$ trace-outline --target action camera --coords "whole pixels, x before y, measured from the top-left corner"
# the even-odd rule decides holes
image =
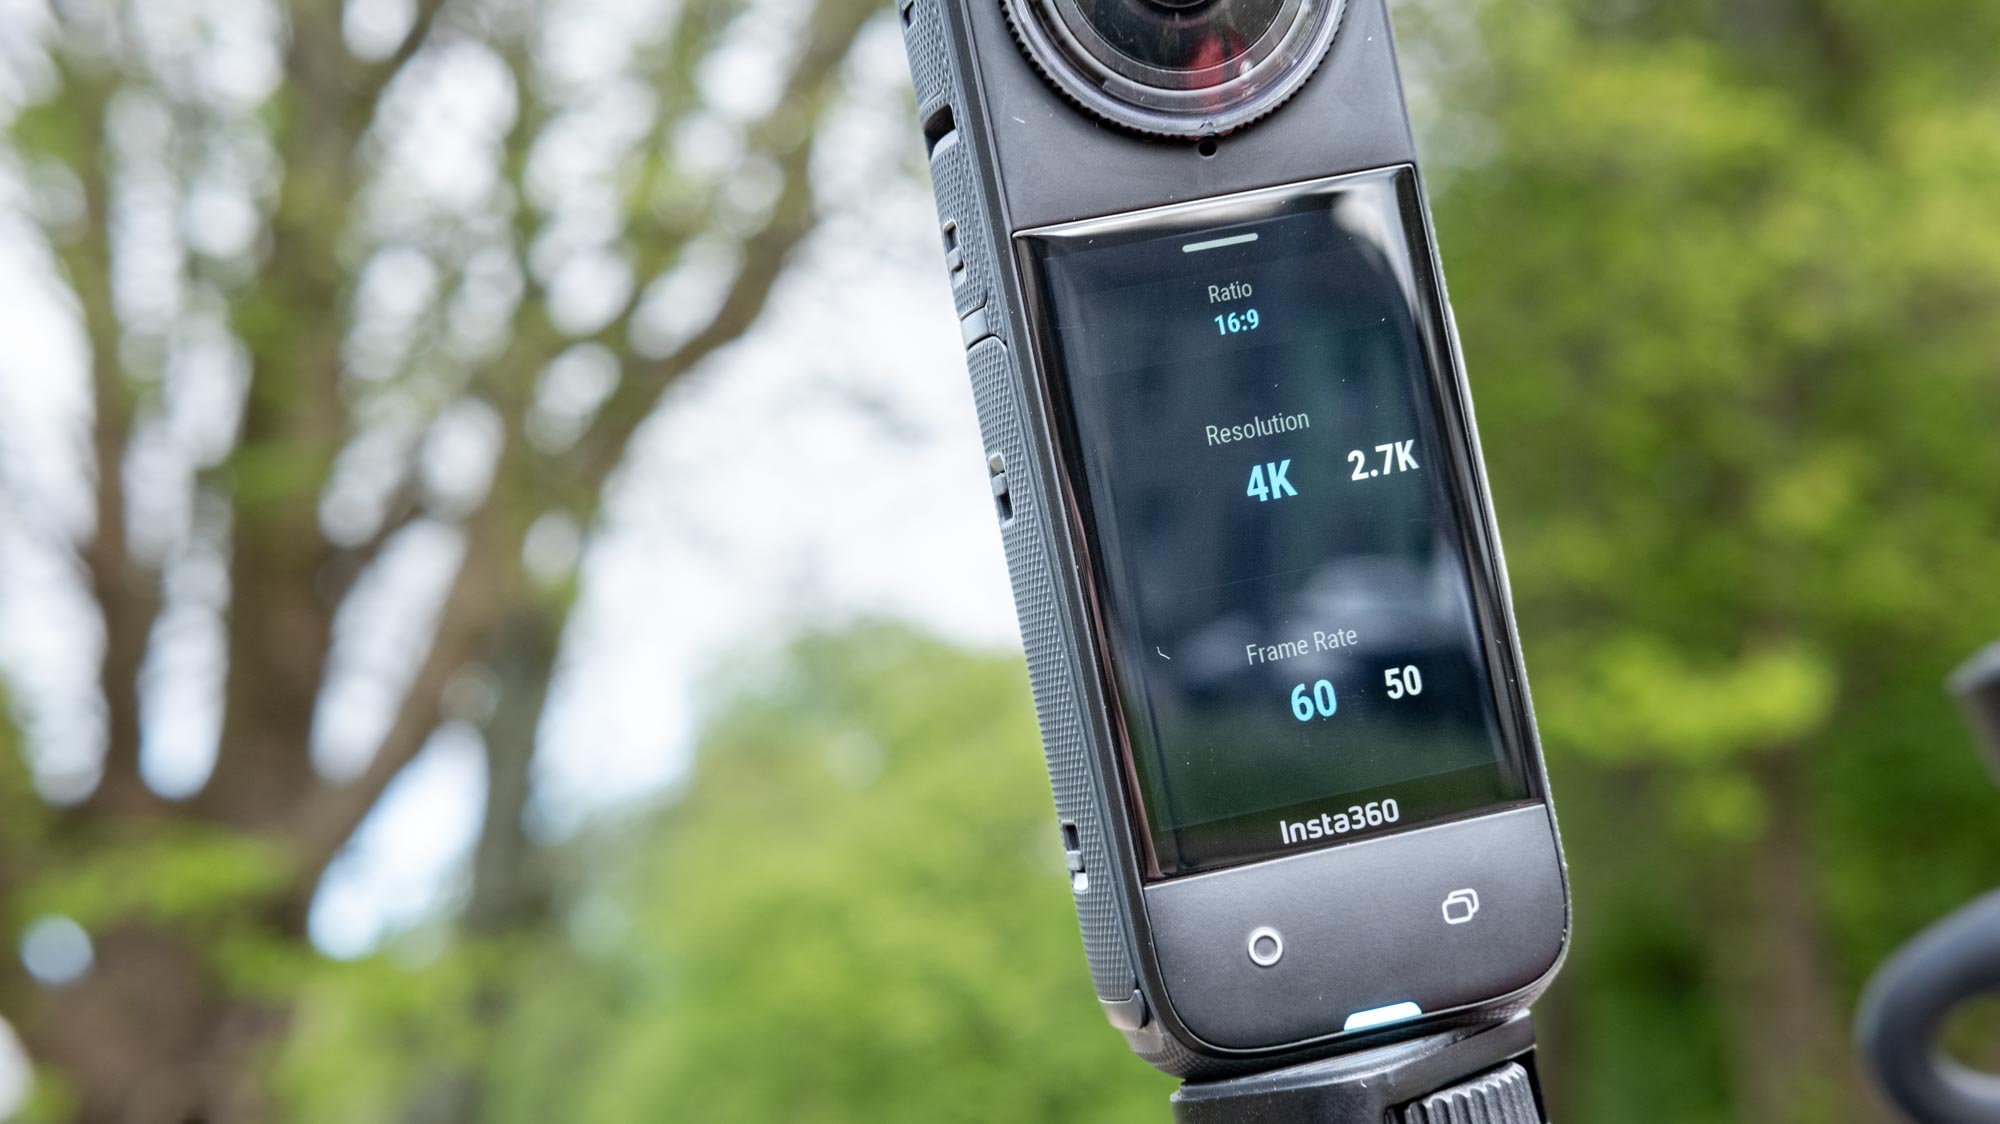
[[[1084,944],[1103,1011],[1143,1058],[1175,1076],[1210,1077],[1258,1070],[1521,1011],[1552,980],[1567,947],[1570,901],[1469,399],[1381,0],[899,0],[945,248]]]

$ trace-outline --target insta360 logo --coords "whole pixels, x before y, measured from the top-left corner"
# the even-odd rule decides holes
[[[1444,898],[1442,905],[1443,918],[1449,925],[1460,925],[1472,921],[1480,909],[1479,896],[1475,890],[1467,888],[1453,891]]]

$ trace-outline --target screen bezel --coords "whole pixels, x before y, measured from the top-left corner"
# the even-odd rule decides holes
[[[1465,545],[1478,640],[1490,668],[1489,684],[1503,739],[1503,767],[1517,774],[1527,795],[1386,831],[1299,847],[1288,855],[1325,850],[1547,802],[1538,742],[1523,683],[1505,577],[1456,337],[1436,257],[1435,239],[1415,165],[1401,164],[1303,183],[1017,232],[1013,240],[1034,358],[1043,377],[1034,381],[1061,485],[1058,494],[1082,575],[1086,621],[1096,653],[1097,695],[1104,702],[1123,805],[1134,828],[1143,881],[1149,883],[1204,876],[1285,857],[1258,856],[1197,871],[1166,874],[1160,864],[1152,822],[1141,792],[1132,744],[1120,698],[1118,660],[1104,606],[1104,571],[1067,385],[1067,374],[1042,269],[1049,249],[1101,241],[1194,235],[1219,227],[1329,209],[1338,197],[1363,188],[1389,188],[1408,239],[1395,264],[1406,271],[1432,406],[1453,476],[1454,517]]]

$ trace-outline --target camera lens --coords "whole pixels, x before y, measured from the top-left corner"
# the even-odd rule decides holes
[[[1148,133],[1189,137],[1224,133],[1273,110],[1309,76],[1331,43],[1344,0],[1005,0],[1011,21],[1028,54],[1055,85],[1082,106],[1116,123]]]
[[[1170,81],[1189,88],[1217,85],[1227,77],[1223,69],[1245,57],[1276,23],[1286,0],[1199,0],[1177,3],[1172,0],[1074,0],[1074,7],[1085,27],[1122,57],[1106,60],[1114,66],[1123,61],[1159,71]]]

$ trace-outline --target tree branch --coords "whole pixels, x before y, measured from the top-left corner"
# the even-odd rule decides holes
[[[702,328],[669,355],[629,375],[600,410],[596,422],[579,446],[572,485],[581,494],[595,497],[607,477],[623,459],[635,433],[669,391],[713,353],[742,336],[760,316],[793,251],[813,229],[818,215],[810,174],[812,138],[838,86],[841,64],[875,8],[852,0],[830,0],[816,8],[801,51],[772,114],[752,130],[778,162],[784,185],[765,226],[740,244],[741,265],[717,311]]]
[[[532,769],[550,685],[550,671],[557,659],[567,608],[544,602],[518,607],[499,631],[489,664],[497,680],[500,704],[485,726],[488,786],[482,829],[473,855],[471,892],[463,922],[466,933],[476,937],[498,937],[521,928],[540,916],[547,904],[546,889],[534,864],[534,847],[523,820],[532,792]]]
[[[379,557],[390,541],[427,514],[421,487],[412,468],[395,489],[379,524],[363,541],[341,548],[327,565],[321,584],[324,599],[337,606],[343,603],[361,576]]]
[[[161,603],[158,576],[132,559],[127,538],[128,512],[123,471],[137,405],[121,365],[121,328],[114,295],[110,168],[103,145],[80,144],[70,160],[83,187],[85,217],[74,237],[51,239],[77,302],[90,352],[89,370],[93,412],[90,439],[95,528],[91,541],[78,549],[104,627],[104,650],[99,670],[99,686],[106,713],[106,750],[100,782],[81,811],[135,814],[159,804],[140,776],[141,716],[137,681]],[[115,78],[81,71],[58,57],[56,62],[74,120],[69,125],[77,137],[102,138]]]
[[[517,577],[510,545],[495,530],[498,521],[487,507],[468,524],[465,560],[447,595],[432,644],[413,679],[387,735],[361,776],[341,786],[320,786],[310,793],[294,818],[291,834],[297,864],[287,897],[293,911],[301,917],[327,867],[403,770],[416,758],[444,717],[444,693],[453,676],[486,649],[513,602]]]
[[[377,85],[377,89],[387,85],[423,48],[428,42],[450,0],[418,0],[412,25],[402,42],[391,56],[378,65],[377,70],[382,76]]]
[[[429,43],[450,0],[417,0],[413,21],[403,40],[391,54],[368,68],[355,95],[355,103],[361,115],[360,123],[363,127],[375,117],[381,98],[385,92]]]
[[[230,322],[250,357],[251,377],[243,413],[241,440],[224,469],[233,506],[229,638],[223,728],[211,781],[201,797],[205,812],[224,822],[251,828],[277,827],[316,781],[308,756],[312,715],[323,680],[336,604],[316,585],[337,553],[319,528],[316,505],[348,432],[349,412],[342,396],[344,300],[348,279],[340,248],[362,182],[349,108],[353,79],[349,57],[339,48],[340,4],[293,5],[291,39],[283,58],[290,111],[271,136],[286,169],[270,221],[270,248],[255,284],[231,307]]]
[[[162,600],[156,574],[131,558],[126,530],[127,508],[123,477],[130,422],[130,404],[118,373],[115,342],[109,360],[93,356],[96,414],[92,436],[95,483],[96,531],[82,556],[104,627],[104,650],[99,670],[100,688],[106,709],[106,749],[101,778],[89,801],[94,809],[129,815],[150,809],[159,803],[140,775],[141,713],[138,682]],[[96,325],[90,331],[94,353],[102,350]]]

